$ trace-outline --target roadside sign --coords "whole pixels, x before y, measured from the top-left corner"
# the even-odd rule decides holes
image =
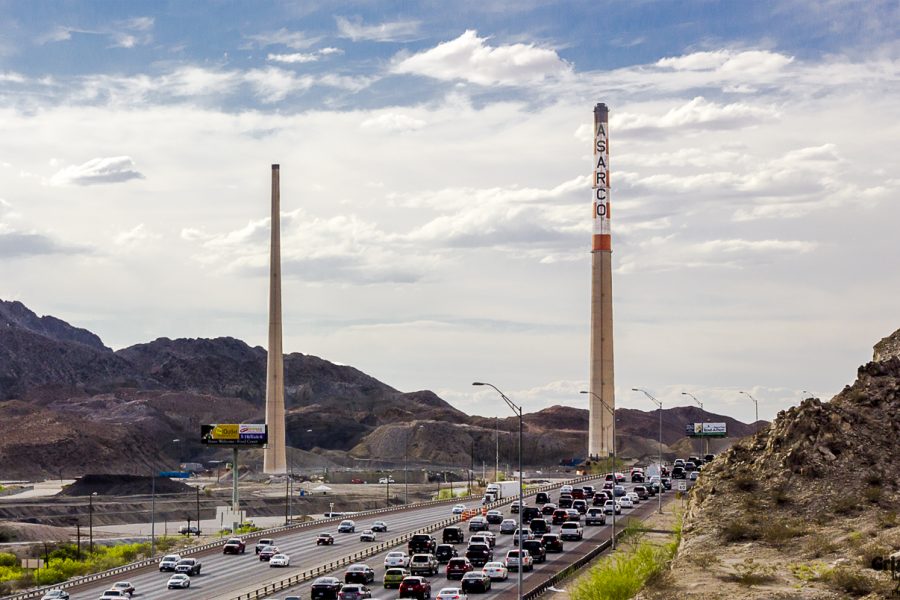
[[[190,478],[191,474],[190,472],[180,471],[160,471],[158,477],[175,478]]]
[[[22,559],[21,562],[22,568],[27,569],[37,569],[44,568],[45,564],[43,559]]]
[[[684,481],[678,483],[678,491],[686,491],[687,487],[687,486],[686,482],[682,482]]]

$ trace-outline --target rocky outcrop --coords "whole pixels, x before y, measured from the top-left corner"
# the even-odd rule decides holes
[[[879,341],[874,347],[874,356],[873,360],[876,362],[881,362],[893,357],[900,358],[900,329]]]

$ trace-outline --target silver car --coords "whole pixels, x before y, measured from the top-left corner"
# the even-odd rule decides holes
[[[505,519],[500,525],[500,534],[511,534],[515,532],[518,527],[517,521],[513,519]]]

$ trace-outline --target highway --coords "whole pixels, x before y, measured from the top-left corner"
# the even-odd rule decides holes
[[[130,581],[136,589],[134,598],[160,600],[179,599],[202,600],[224,600],[288,577],[298,572],[336,560],[365,549],[372,544],[359,541],[359,532],[370,527],[375,520],[386,521],[389,532],[377,534],[379,543],[451,517],[451,503],[356,519],[357,534],[337,534],[337,523],[314,526],[274,536],[280,550],[291,557],[291,566],[287,568],[273,568],[256,557],[251,541],[247,545],[247,552],[242,555],[224,555],[219,552],[199,556],[203,565],[200,575],[192,577],[190,589],[167,590],[166,584],[171,574],[142,568],[117,579]],[[526,585],[532,577],[535,583],[586,553],[593,546],[610,535],[609,525],[584,527],[585,539],[581,542],[566,542],[564,553],[550,555],[546,563],[536,565],[533,572],[525,574]],[[371,585],[374,598],[396,597],[396,590],[384,590],[381,581],[384,572],[383,561],[386,551],[362,561],[376,569],[376,582]],[[108,580],[69,589],[72,600],[97,600],[115,580]],[[512,535],[499,535],[499,525],[492,525],[491,530],[497,535],[497,546],[494,551],[495,560],[501,560],[512,546]],[[309,598],[309,582],[278,593],[275,598],[293,595]],[[655,498],[631,510],[624,510],[621,519],[632,513],[644,514],[656,509]],[[495,583],[493,594],[515,590],[515,573],[511,573],[508,581]],[[315,538],[320,532],[331,532],[336,540],[334,546],[315,546]],[[455,585],[440,574],[432,579],[432,598],[442,587]],[[330,574],[342,579],[345,568],[341,568]],[[460,556],[465,553],[465,545],[458,545]],[[550,493],[555,500],[558,494],[558,488]],[[502,511],[513,519],[507,506]],[[439,539],[440,531],[433,534]]]

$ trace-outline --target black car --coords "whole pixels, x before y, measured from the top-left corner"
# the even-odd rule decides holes
[[[667,490],[671,490],[672,486],[671,479],[667,477],[663,477],[661,481],[662,481],[663,487]]]
[[[321,577],[316,579],[311,587],[311,600],[336,600],[339,593],[344,584],[341,581],[333,577]]]
[[[536,536],[539,536],[550,531],[550,527],[546,520],[542,518],[536,518],[531,521],[529,528],[534,532]]]
[[[674,466],[672,472],[672,479],[685,479],[686,477],[684,468],[681,466]]]
[[[361,564],[353,564],[346,570],[344,577],[344,583],[357,583],[366,584],[374,582],[374,570],[367,565]]]
[[[462,577],[461,586],[460,586],[463,592],[488,592],[491,588],[491,578],[480,571],[472,571],[467,573]]]
[[[546,516],[552,515],[554,511],[558,508],[556,504],[551,503],[547,503],[543,505],[541,510],[542,514]]]
[[[577,499],[573,501],[572,508],[576,510],[582,514],[586,513],[588,507],[586,500],[579,500]]]
[[[559,508],[571,508],[573,500],[572,496],[561,495],[557,504]]]
[[[641,472],[636,472],[632,473],[631,478],[632,483],[643,483],[644,481],[644,474]]]
[[[465,543],[465,536],[463,530],[459,527],[445,527],[442,534],[442,540],[444,544],[450,544]],[[413,536],[417,538],[421,536]],[[410,544],[412,544],[411,540]]]
[[[489,529],[489,524],[485,517],[474,517],[469,520],[469,524],[468,528],[470,532],[483,531]]]
[[[542,563],[546,561],[546,550],[541,540],[537,539],[531,540],[523,540],[523,548],[529,552],[533,558],[534,563]]]
[[[450,544],[439,544],[435,551],[435,557],[439,563],[447,563],[450,559],[458,556],[458,552],[454,546]]]
[[[550,533],[542,535],[541,542],[544,546],[545,552],[549,553],[551,552],[558,553],[563,551],[563,542],[558,534]]]
[[[408,543],[408,552],[410,555],[420,553],[429,554],[433,553],[437,545],[437,542],[433,536],[426,534],[417,534],[412,537]],[[446,537],[444,540],[447,543]]]
[[[480,567],[493,560],[493,552],[487,544],[474,544],[469,546],[464,556],[475,566]]]
[[[502,512],[498,511],[488,511],[485,518],[489,524],[500,524],[504,519]]]
[[[551,498],[547,492],[538,492],[535,497],[535,504],[543,504],[551,502]]]
[[[522,515],[522,519],[523,523],[530,523],[533,519],[541,517],[541,512],[540,508],[536,507],[531,507],[527,506],[523,508]]]

